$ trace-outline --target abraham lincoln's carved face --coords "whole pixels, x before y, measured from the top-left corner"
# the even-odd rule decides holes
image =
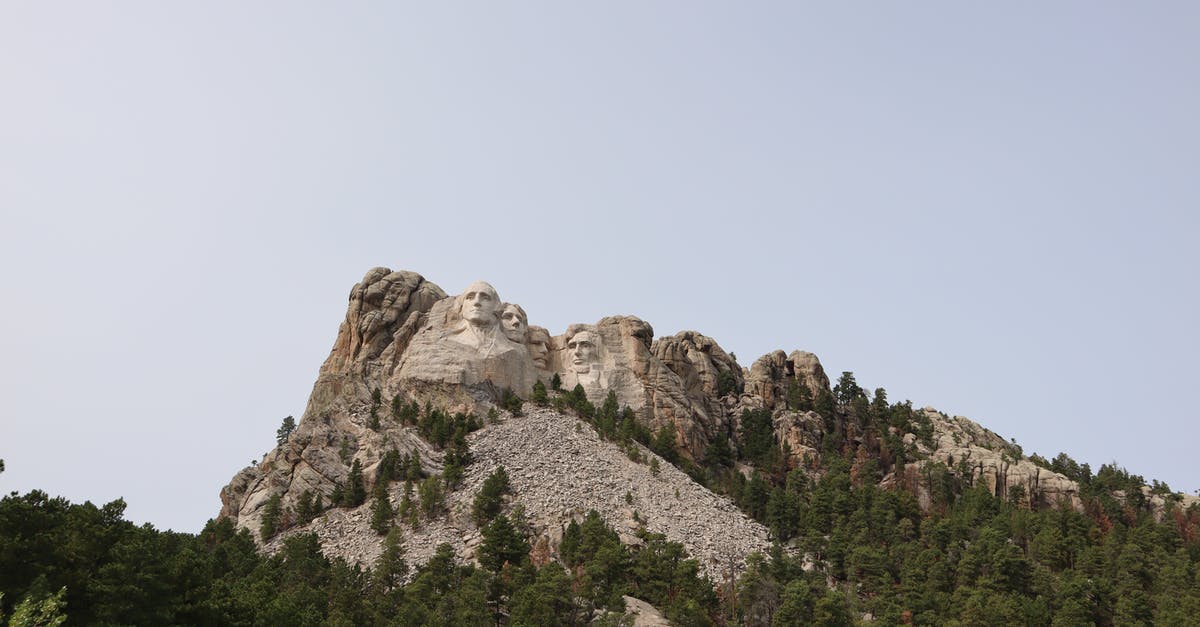
[[[587,374],[598,359],[598,344],[597,339],[591,331],[580,331],[570,338],[567,345],[567,352],[572,370],[577,374]]]

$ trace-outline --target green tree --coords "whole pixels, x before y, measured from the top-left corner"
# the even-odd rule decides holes
[[[671,425],[664,424],[656,433],[651,448],[656,454],[672,463],[678,462],[678,454],[676,450],[676,439],[675,432]]]
[[[502,393],[500,403],[501,407],[509,411],[515,416],[521,416],[523,402],[521,398],[517,395],[509,388],[505,388]]]
[[[371,511],[371,527],[378,535],[386,535],[392,528],[392,523],[395,516],[395,512],[386,490],[377,492],[372,504]]]
[[[283,419],[281,426],[277,431],[276,437],[278,446],[281,446],[286,443],[290,435],[296,429],[296,423],[293,416],[289,415]]]
[[[716,384],[716,389],[718,396],[725,396],[739,391],[736,376],[732,370],[723,370],[718,373]]]
[[[367,495],[360,460],[354,459],[343,495],[343,499],[341,505],[344,507],[357,507],[365,502]]]
[[[13,627],[57,627],[67,621],[65,596],[67,591],[65,587],[60,589],[54,594],[40,597],[28,596],[14,608],[13,614],[8,624]]]
[[[479,559],[482,566],[493,572],[499,572],[502,566],[507,563],[518,566],[527,561],[530,548],[525,539],[508,518],[502,514],[498,514],[481,532],[483,540],[479,550]]]
[[[483,526],[500,512],[503,496],[510,491],[509,478],[504,467],[500,466],[486,478],[479,492],[474,499],[472,507],[472,516],[477,526]]]
[[[787,627],[811,624],[813,620],[813,614],[815,606],[815,597],[811,585],[801,577],[788,583],[781,596],[781,601],[777,612],[773,618],[772,625],[780,627]]]
[[[391,590],[400,587],[410,568],[404,558],[403,536],[399,528],[393,527],[389,531],[384,542],[384,550],[372,573],[375,585],[385,591]]]
[[[408,481],[418,481],[422,479],[425,474],[420,462],[420,458],[415,451],[410,456],[406,458],[405,468],[403,478]]]
[[[786,404],[789,409],[801,411],[808,411],[813,409],[814,405],[811,391],[806,383],[799,379],[794,378],[788,380],[788,386],[786,394]]]
[[[514,626],[529,627],[538,627],[546,625],[575,625],[581,623],[579,613],[573,601],[571,590],[571,579],[558,563],[551,562],[539,569],[533,583],[520,589],[514,593],[511,602],[510,624]]]
[[[431,518],[440,512],[444,504],[444,496],[442,480],[440,476],[431,476],[421,482],[418,489],[421,511],[426,518]]]
[[[858,385],[852,372],[848,371],[844,371],[839,378],[833,389],[833,393],[838,404],[842,406],[850,406],[856,398],[865,398],[865,391]]]
[[[832,590],[828,590],[816,603],[813,612],[813,624],[825,627],[850,627],[854,622],[846,597]]]
[[[551,379],[551,389],[555,391],[562,391],[562,384],[561,377],[556,372]]]
[[[743,456],[762,468],[770,467],[775,449],[774,428],[772,415],[770,410],[763,409],[757,410],[745,409],[741,415],[740,424],[740,439]]]
[[[710,444],[706,447],[704,459],[705,463],[711,467],[729,467],[733,465],[734,459],[733,452],[729,444],[729,437],[724,433],[718,433]]]
[[[530,401],[539,406],[543,407],[548,404],[548,395],[546,387],[540,379],[534,383],[530,397]]]
[[[278,529],[282,512],[282,496],[279,494],[274,494],[268,500],[264,507],[264,511],[260,525],[260,536],[264,542],[268,541],[280,529]]]
[[[313,520],[324,511],[323,495],[318,494],[314,497],[313,493],[309,490],[305,490],[298,501],[296,510],[297,524],[304,524]]]

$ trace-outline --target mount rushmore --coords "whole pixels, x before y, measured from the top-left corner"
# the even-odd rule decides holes
[[[831,433],[829,419],[788,401],[797,393],[811,399],[831,395],[830,381],[816,355],[801,351],[768,353],[745,369],[711,338],[692,330],[656,338],[650,324],[634,316],[610,316],[593,323],[571,324],[559,335],[532,324],[521,305],[504,302],[494,286],[478,280],[453,297],[417,273],[376,267],[351,289],[346,313],[331,351],[320,370],[301,422],[258,462],[242,470],[221,490],[222,513],[243,528],[258,529],[270,503],[292,512],[314,494],[329,499],[358,466],[370,489],[389,450],[413,456],[430,472],[441,472],[445,454],[409,427],[376,423],[382,405],[435,407],[449,414],[494,415],[507,394],[528,399],[537,384],[561,383],[562,390],[580,389],[596,407],[612,398],[649,432],[668,434],[683,461],[702,461],[710,445],[719,440],[736,449],[741,418],[747,411],[766,412],[787,466],[818,471],[823,440]],[[710,569],[766,547],[766,530],[725,501],[670,469],[676,503],[664,503],[661,493],[638,487],[652,479],[645,469],[619,467],[620,457],[602,451],[600,440],[581,440],[559,427],[575,419],[548,409],[531,412],[539,423],[514,422],[507,430],[489,427],[472,434],[471,447],[494,465],[542,467],[545,481],[589,481],[588,477],[572,475],[582,465],[608,459],[589,472],[629,478],[626,503],[588,501],[601,486],[551,486],[547,500],[527,503],[530,519],[552,546],[556,529],[586,508],[598,508],[615,525],[634,520],[683,544]],[[1078,507],[1078,485],[1066,477],[1030,462],[1009,441],[971,421],[927,408],[915,411],[928,428],[924,436],[895,431],[912,455],[887,469],[880,484],[908,486],[925,505],[931,497],[918,477],[926,464],[943,464],[998,495]],[[368,533],[350,549],[340,535],[359,533],[352,527],[325,527],[325,548],[364,561],[379,551],[379,540]],[[461,510],[446,515],[447,537],[456,542],[461,556],[468,557],[472,525]],[[839,423],[837,436],[852,448],[868,445],[863,434]],[[707,526],[699,530],[677,524],[686,518]],[[466,490],[484,469],[468,471]],[[559,466],[547,469],[540,454]]]

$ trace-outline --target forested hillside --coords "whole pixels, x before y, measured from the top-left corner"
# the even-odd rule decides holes
[[[791,467],[765,416],[745,413],[731,444],[716,440],[701,463],[687,460],[668,438],[640,429],[611,402],[597,409],[582,394],[553,390],[534,399],[575,415],[583,426],[627,447],[640,440],[654,451],[650,464],[673,462],[716,491],[724,493],[771,529],[775,548],[753,557],[739,580],[713,584],[680,545],[642,530],[636,543],[628,544],[594,512],[564,530],[555,559],[532,545],[521,511],[504,497],[507,477],[491,477],[474,497],[483,537],[474,564],[461,564],[448,544],[423,565],[410,570],[395,525],[421,524],[392,511],[375,530],[385,535],[383,555],[374,564],[353,564],[324,556],[314,534],[292,534],[272,556],[260,553],[248,530],[237,531],[228,519],[211,521],[199,535],[163,532],[123,520],[124,502],[74,505],[37,491],[0,500],[0,610],[16,624],[53,624],[54,616],[66,617],[66,624],[430,625],[546,625],[621,624],[624,594],[648,601],[680,625],[849,625],[861,623],[947,625],[1191,625],[1200,613],[1200,506],[1181,507],[1177,496],[1154,505],[1145,493],[1170,492],[1110,464],[1095,473],[1064,455],[1039,462],[1059,469],[1081,485],[1081,509],[1031,501],[1019,492],[1003,498],[947,467],[931,463],[920,480],[933,499],[922,509],[913,485],[880,486],[889,442],[904,452],[903,439],[877,434],[923,430],[908,404],[867,403],[865,393],[816,401],[815,410],[828,420],[829,442],[809,467]],[[425,483],[418,472],[398,480]],[[343,499],[334,508],[360,504]]]

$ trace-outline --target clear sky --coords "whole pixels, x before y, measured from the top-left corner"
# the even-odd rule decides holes
[[[851,369],[862,386],[966,416],[1044,456],[1064,451],[1096,468],[1109,461],[1188,493],[1197,490],[1198,291],[1200,200],[1200,6],[1193,2],[837,3],[622,2],[586,3],[27,2],[0,2],[0,456],[0,493],[38,488],[78,501],[126,498],[131,520],[194,532],[219,511],[218,491],[238,470],[270,449],[282,417],[301,414],[319,367],[332,345],[352,285],[373,265],[417,271],[453,294],[480,277],[554,333],[611,314],[638,314],[662,336],[691,328],[712,336],[744,366],[771,349],[815,351],[832,377]]]

